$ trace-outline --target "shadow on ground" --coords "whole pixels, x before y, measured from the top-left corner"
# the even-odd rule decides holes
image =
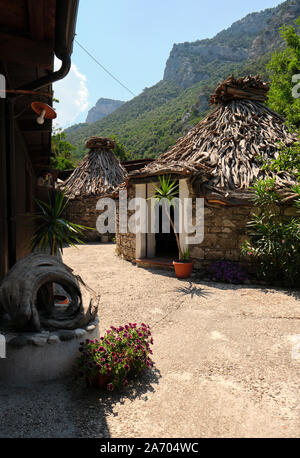
[[[158,385],[161,375],[159,370],[155,366],[149,370],[147,370],[136,379],[131,380],[127,388],[122,391],[116,391],[110,392],[105,389],[86,387],[84,382],[79,380],[69,381],[69,388],[72,405],[72,410],[71,414],[75,424],[75,433],[76,437],[102,437],[107,438],[111,437],[109,427],[106,421],[106,415],[118,416],[118,405],[123,405],[128,398],[132,402],[138,398],[147,403],[148,397],[148,393],[155,392],[155,385]]]
[[[195,282],[190,281],[189,284],[189,286],[184,286],[176,288],[176,292],[178,292],[182,294],[184,296],[189,296],[192,298],[195,296],[204,298],[208,296],[211,293],[202,287],[197,287],[195,283]]]

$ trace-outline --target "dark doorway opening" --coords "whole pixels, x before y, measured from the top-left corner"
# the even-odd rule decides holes
[[[174,259],[178,259],[178,249],[175,235],[171,225],[170,226],[170,233],[162,233],[162,206],[160,206],[159,211],[159,232],[155,234],[156,248],[156,253],[155,253],[157,257],[165,257]],[[174,209],[171,205],[170,210],[170,215],[173,222],[174,222]]]

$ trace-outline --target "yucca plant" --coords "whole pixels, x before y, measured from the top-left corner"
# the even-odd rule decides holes
[[[34,216],[37,224],[37,227],[31,242],[32,250],[36,249],[45,251],[50,250],[50,255],[58,255],[59,250],[63,251],[63,245],[74,246],[76,243],[83,244],[82,237],[84,236],[83,231],[88,229],[91,230],[92,228],[87,227],[67,221],[62,215],[68,203],[68,199],[65,198],[65,193],[57,190],[52,198],[50,194],[48,194],[48,203],[37,199],[35,201],[41,211]]]
[[[174,206],[175,198],[178,197],[178,189],[179,185],[175,180],[171,182],[171,176],[163,176],[159,178],[160,186],[153,185],[155,190],[155,194],[152,198],[157,202],[163,201],[170,223],[175,235],[178,250],[179,258],[180,260],[184,259],[183,253],[178,235],[175,229],[174,223],[171,217],[170,212],[170,206]]]

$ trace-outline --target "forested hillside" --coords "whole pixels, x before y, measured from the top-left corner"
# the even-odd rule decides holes
[[[212,39],[174,46],[166,65],[164,79],[151,88],[147,88],[138,96],[123,105],[111,114],[94,123],[72,126],[66,131],[68,141],[75,146],[75,154],[77,158],[82,157],[85,153],[84,143],[91,135],[109,136],[114,135],[126,148],[132,157],[155,157],[164,151],[206,114],[209,109],[207,102],[210,94],[220,80],[234,73],[235,77],[258,73],[265,79],[269,78],[266,67],[272,52],[283,45],[279,33],[279,26],[293,24],[300,14],[300,0],[289,0],[275,8],[251,14],[234,24],[228,29],[221,32]],[[271,43],[265,39],[269,36],[273,37]]]

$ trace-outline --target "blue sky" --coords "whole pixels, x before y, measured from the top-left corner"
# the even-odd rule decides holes
[[[276,6],[283,2],[276,0],[253,0],[247,3],[242,0],[135,0],[80,0],[76,31],[76,39],[117,78],[137,96],[146,87],[150,87],[162,79],[165,64],[174,43],[179,43],[213,37],[217,33],[249,13]],[[100,97],[129,101],[133,96],[102,70],[75,42],[72,58],[72,69],[67,77],[54,85],[55,96],[61,101],[54,106],[58,114],[57,125],[65,127],[78,122],[84,122],[88,111]]]

